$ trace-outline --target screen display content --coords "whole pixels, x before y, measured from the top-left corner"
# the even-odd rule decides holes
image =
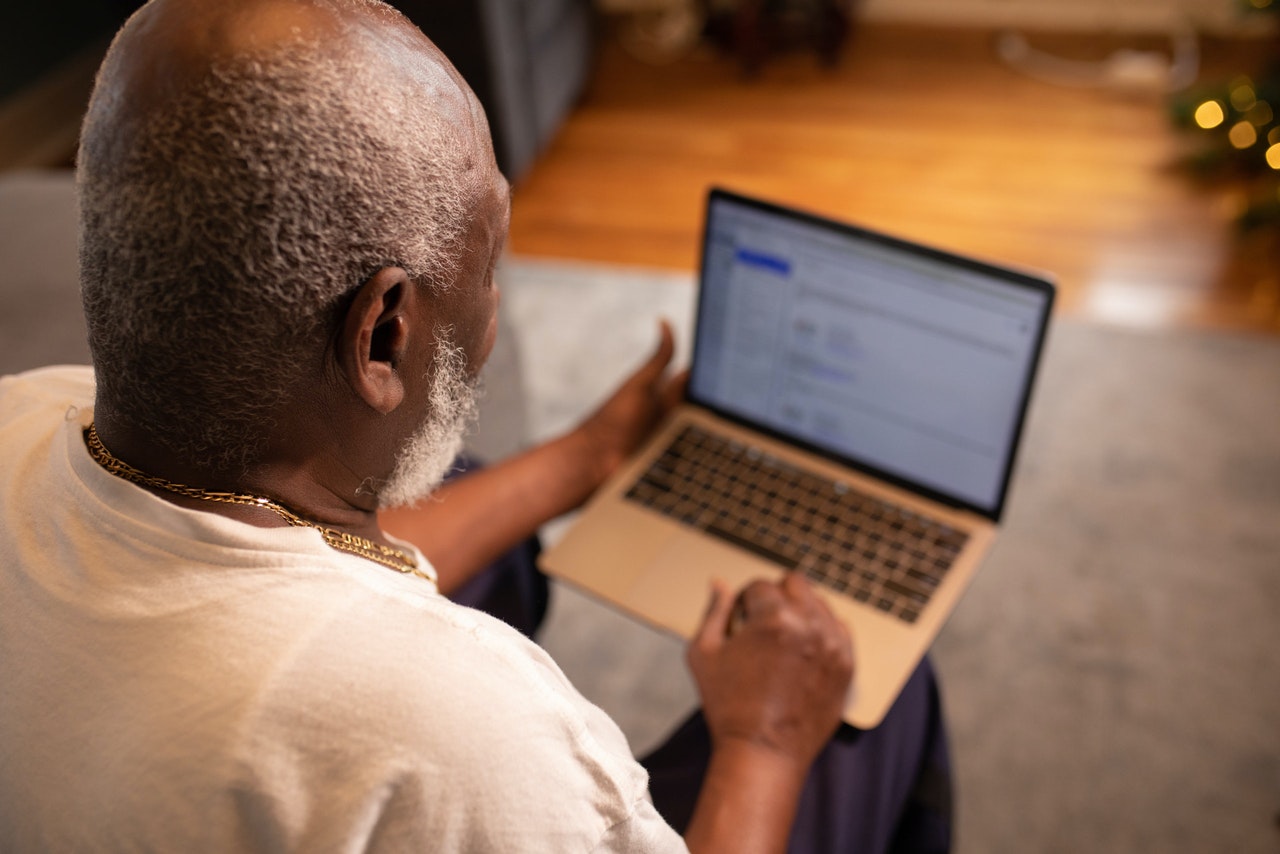
[[[689,391],[696,401],[841,457],[990,512],[999,508],[1022,409],[1052,293],[1023,283],[1017,275],[852,228],[738,201],[713,193],[705,239],[696,356]]]

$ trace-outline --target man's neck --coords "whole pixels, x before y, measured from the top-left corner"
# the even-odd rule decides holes
[[[109,454],[157,482],[138,484],[164,500],[189,509],[214,513],[262,528],[278,527],[290,524],[278,513],[266,507],[217,501],[202,497],[199,493],[231,493],[266,498],[308,521],[364,537],[379,543],[389,543],[378,524],[374,495],[361,493],[359,477],[337,465],[324,465],[326,455],[299,454],[292,460],[265,459],[235,472],[202,467],[166,448],[150,436],[100,411],[95,414],[95,430]],[[165,488],[164,483],[185,489]]]

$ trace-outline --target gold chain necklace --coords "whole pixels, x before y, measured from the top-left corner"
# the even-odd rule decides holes
[[[212,502],[265,508],[275,513],[292,526],[316,529],[328,545],[336,550],[359,556],[404,574],[410,574],[435,582],[435,576],[419,567],[415,556],[405,551],[388,546],[308,520],[270,498],[242,493],[212,491],[177,483],[146,474],[115,457],[101,442],[95,424],[91,423],[84,431],[85,442],[91,457],[109,473],[141,486],[155,488],[186,497]]]

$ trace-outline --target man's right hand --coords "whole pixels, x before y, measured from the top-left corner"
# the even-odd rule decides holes
[[[779,582],[755,581],[734,597],[724,585],[716,584],[704,622],[688,648],[687,659],[698,686],[713,746],[711,761],[686,839],[691,851],[783,851],[808,768],[839,725],[853,671],[853,656],[850,635],[804,578],[794,573]]]
[[[854,667],[850,635],[804,578],[794,572],[778,583],[758,581],[746,586],[735,599],[721,586],[715,587],[704,623],[688,648],[687,659],[701,693],[703,712],[715,743],[738,739],[774,750],[808,766],[839,725]]]

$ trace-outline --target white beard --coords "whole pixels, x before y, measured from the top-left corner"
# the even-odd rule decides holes
[[[462,448],[465,435],[477,416],[478,381],[466,377],[466,359],[462,350],[451,346],[443,334],[438,344],[435,362],[435,374],[429,393],[430,412],[424,422],[399,451],[393,471],[378,493],[377,504],[380,509],[413,505],[426,498],[440,485]]]

